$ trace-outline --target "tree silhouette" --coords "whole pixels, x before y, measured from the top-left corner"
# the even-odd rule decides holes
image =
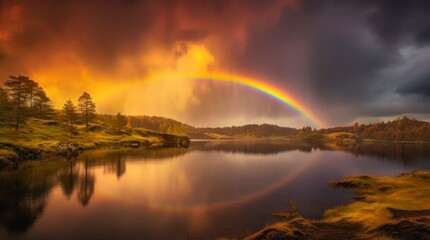
[[[117,113],[116,118],[116,126],[119,131],[126,127],[128,122],[128,121],[127,117],[121,114],[122,113]]]
[[[82,177],[81,175],[80,182],[80,186],[78,194],[78,200],[81,204],[83,207],[87,206],[91,199],[93,194],[94,194],[95,182],[95,176],[93,176],[89,171],[88,161],[85,161],[84,166],[84,173]]]
[[[91,96],[86,92],[85,92],[79,97],[78,102],[78,109],[85,123],[86,128],[88,131],[89,123],[93,118],[94,120],[96,110],[95,105],[95,104],[92,100]]]
[[[46,94],[42,87],[37,87],[34,93],[34,96],[33,111],[35,115],[36,116],[43,119],[47,119],[53,116],[55,112],[53,108],[53,104],[51,100]]]
[[[0,121],[6,121],[6,116],[8,112],[9,104],[9,99],[6,90],[0,87]]]
[[[61,172],[59,177],[59,181],[64,194],[67,198],[70,198],[78,182],[79,178],[79,172],[77,168],[75,167],[76,163],[75,161],[69,161],[69,162]]]
[[[70,132],[72,133],[74,129],[73,123],[74,124],[76,120],[78,115],[77,116],[76,108],[71,100],[69,100],[71,99],[67,100],[63,107],[63,112],[66,118],[70,125]]]
[[[25,121],[28,116],[27,111],[28,106],[27,105],[27,101],[33,93],[32,93],[34,86],[38,86],[36,83],[25,76],[10,76],[5,82],[4,84],[7,88],[8,93],[10,100],[10,104],[11,108],[9,114],[12,119],[14,119],[15,125],[15,130],[18,131],[19,129],[19,124]]]

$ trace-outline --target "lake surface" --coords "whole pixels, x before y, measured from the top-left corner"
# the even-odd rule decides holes
[[[351,191],[331,188],[328,181],[359,174],[367,174],[392,176],[418,169],[430,169],[430,144],[364,144],[352,146],[328,145],[314,145],[302,143],[210,141],[193,142],[188,149],[172,148],[144,150],[123,149],[98,150],[83,152],[76,161],[47,162],[40,164],[27,164],[15,171],[0,171],[0,239],[215,239],[219,237],[243,237],[256,231],[273,221],[272,213],[278,209],[286,209],[289,201],[297,202],[301,215],[315,219],[321,218],[326,209],[351,202],[354,196]]]

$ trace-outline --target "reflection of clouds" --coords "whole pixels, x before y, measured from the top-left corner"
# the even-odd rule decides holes
[[[310,166],[316,155],[309,159],[310,155],[298,152],[293,152],[286,155],[277,155],[263,161],[259,156],[235,155],[220,153],[212,153],[192,152],[179,161],[147,162],[128,162],[128,170],[126,175],[117,183],[110,182],[96,187],[108,198],[125,200],[132,204],[145,204],[152,208],[178,211],[187,210],[201,211],[211,209],[222,208],[256,200],[286,184],[303,172]],[[123,199],[125,195],[128,199]]]

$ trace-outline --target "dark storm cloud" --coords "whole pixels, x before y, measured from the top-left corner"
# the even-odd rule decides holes
[[[258,19],[270,19],[271,9],[278,6],[283,9],[282,5],[276,2],[291,2],[289,1],[200,1],[194,0],[186,1],[174,0],[124,1],[120,0],[68,1],[46,0],[42,1],[20,0],[16,1],[6,0],[2,3],[3,13],[0,20],[0,26],[9,36],[7,40],[8,48],[13,50],[13,55],[23,54],[24,58],[48,58],[52,52],[65,51],[73,51],[87,64],[101,69],[114,68],[119,58],[135,54],[141,50],[148,50],[155,47],[168,48],[178,41],[193,42],[203,41],[212,33],[216,34],[224,39],[234,39],[234,32],[246,27],[252,22],[258,25]],[[0,50],[4,56],[6,50],[0,46]],[[16,16],[9,16],[16,10]],[[238,47],[233,43],[233,49]]]
[[[363,116],[392,115],[406,113],[430,113],[429,81],[427,68],[430,64],[430,0],[397,1],[393,0],[366,0],[240,1],[181,1],[177,0],[143,1],[97,0],[93,1],[21,0],[0,0],[0,74],[2,78],[10,74],[27,73],[36,68],[53,65],[59,62],[88,66],[94,71],[121,79],[127,79],[129,73],[115,72],[122,59],[139,61],[141,56],[155,48],[170,49],[175,45],[174,58],[179,58],[188,52],[188,43],[200,43],[205,45],[214,57],[216,66],[221,70],[235,72],[274,83],[293,93],[331,124],[341,124]],[[277,118],[291,113],[272,106],[260,105],[256,102],[256,107],[249,114]],[[220,91],[215,90],[205,100],[201,93],[194,93],[210,106],[216,106]],[[208,108],[186,109],[190,119],[201,116]],[[131,73],[144,76],[150,66],[138,66]],[[242,101],[236,101],[230,112],[235,112]],[[220,104],[214,114],[220,114],[223,109]],[[77,59],[70,60],[70,54]]]
[[[427,76],[423,76],[422,78],[415,81],[406,85],[402,86],[398,89],[399,94],[412,95],[417,95],[425,97],[430,97],[430,72]]]
[[[275,26],[262,34],[250,38],[243,59],[239,60],[242,70],[252,65],[252,70],[276,80],[297,92],[305,93],[312,92],[305,97],[313,100],[309,102],[318,103],[320,114],[333,124],[341,124],[363,116],[392,115],[406,113],[429,113],[430,109],[424,105],[429,105],[430,99],[417,99],[413,94],[426,95],[430,80],[425,77],[420,77],[423,68],[430,65],[430,55],[418,54],[421,50],[429,47],[430,33],[430,1],[374,1],[370,0],[350,1],[328,0],[326,1],[302,1],[301,10],[297,12],[286,9]],[[413,48],[415,53],[409,53],[409,48]]]
[[[362,1],[360,6],[371,11],[369,15],[369,25],[377,32],[378,36],[386,42],[390,42],[395,43],[405,37],[413,37],[416,41],[423,42],[427,42],[426,36],[430,28],[430,2],[425,0],[402,1],[400,0],[388,0],[374,1],[368,0],[370,1]]]

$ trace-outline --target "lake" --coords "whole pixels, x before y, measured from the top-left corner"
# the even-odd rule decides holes
[[[405,143],[363,144],[348,146],[334,144],[320,145],[304,143],[244,141],[194,141],[189,148],[165,148],[145,150],[133,149],[107,149],[86,151],[73,161],[47,161],[40,164],[28,162],[17,170],[0,170],[0,239],[214,239],[222,237],[240,238],[259,230],[267,224],[277,220],[271,214],[277,210],[287,208],[290,201],[297,203],[301,214],[308,218],[317,219],[323,217],[324,210],[353,201],[354,195],[351,191],[331,187],[329,181],[353,175],[366,174],[393,176],[419,169],[430,169],[430,145]]]

